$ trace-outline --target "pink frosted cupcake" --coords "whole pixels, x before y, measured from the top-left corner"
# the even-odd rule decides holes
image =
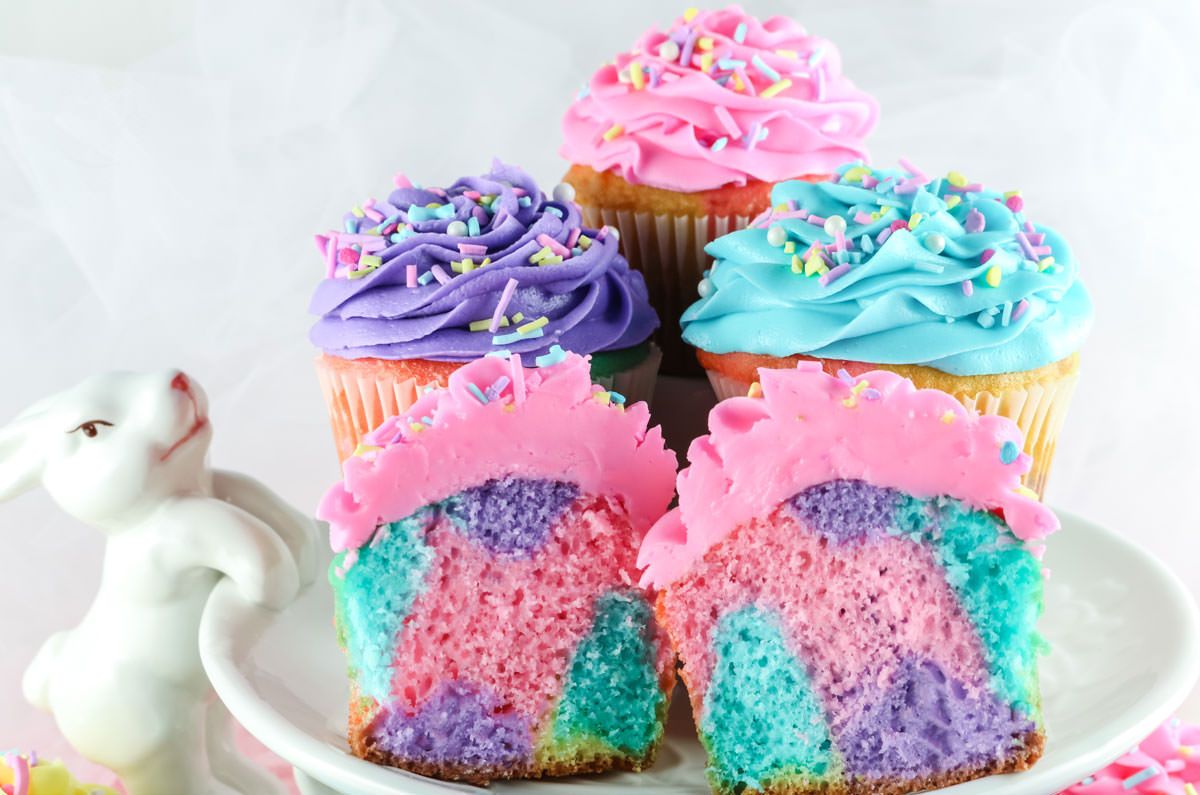
[[[842,75],[840,55],[831,42],[810,34],[794,20],[776,16],[762,22],[733,5],[721,11],[688,11],[665,32],[651,28],[630,49],[596,71],[564,116],[562,156],[573,164],[564,179],[574,187],[587,224],[616,226],[622,236],[622,249],[631,266],[644,272],[651,300],[665,322],[656,339],[665,350],[664,367],[668,372],[694,368],[673,324],[685,308],[708,262],[703,249],[710,240],[739,228],[769,206],[771,185],[786,179],[824,180],[838,164],[867,157],[863,141],[878,119],[877,103]]]
[[[646,530],[665,510],[672,496],[675,461],[642,402],[625,408],[622,397],[592,384],[586,360],[555,348],[545,367],[524,369],[520,357],[490,357],[464,365],[450,376],[448,388],[433,391],[368,436],[368,449],[344,462],[345,479],[328,493],[317,515],[330,521],[332,546],[338,553],[331,568],[339,641],[346,652],[352,684],[349,741],[355,755],[443,779],[483,781],[648,767],[656,756],[674,675],[674,655],[655,620],[648,593],[636,585],[636,552]]]

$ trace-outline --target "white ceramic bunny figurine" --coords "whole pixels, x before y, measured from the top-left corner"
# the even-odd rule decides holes
[[[64,736],[81,754],[115,771],[131,795],[199,795],[277,792],[277,783],[235,753],[229,731],[229,716],[213,693],[200,663],[197,631],[205,600],[222,574],[234,580],[247,599],[270,608],[285,607],[315,574],[316,525],[249,477],[208,469],[204,460],[211,438],[204,393],[182,373],[174,370],[149,374],[113,373],[97,376],[32,406],[0,431],[0,502],[42,484],[63,510],[108,536],[101,584],[93,605],[77,628],[51,636],[24,674],[24,694],[35,706],[54,715]]]

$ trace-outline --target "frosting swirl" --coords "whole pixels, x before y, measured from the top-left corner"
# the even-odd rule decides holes
[[[328,354],[343,358],[426,359],[464,362],[501,350],[544,356],[553,345],[584,354],[630,347],[644,342],[658,325],[642,279],[618,253],[618,238],[609,230],[586,229],[568,191],[548,199],[527,173],[496,161],[488,175],[461,178],[448,188],[421,188],[398,175],[396,188],[384,202],[369,201],[343,216],[343,230],[316,236],[318,248],[326,258],[326,275],[313,296],[309,312],[320,316],[309,339]]]
[[[615,170],[628,182],[683,192],[696,192],[731,184],[744,185],[749,178],[770,182],[828,172],[844,161],[867,157],[862,141],[878,120],[878,104],[842,75],[840,54],[831,42],[809,34],[795,21],[780,15],[761,22],[734,5],[723,10],[686,13],[665,33],[653,28],[643,34],[632,49],[596,71],[563,118],[564,143],[559,153],[568,160],[600,171]]]
[[[746,352],[782,357],[798,354],[871,363],[927,365],[955,375],[976,375],[1031,370],[1060,360],[1077,351],[1091,325],[1092,300],[1077,276],[1077,264],[1066,241],[1052,230],[1025,220],[1020,193],[989,190],[954,173],[932,180],[903,161],[904,170],[875,169],[853,164],[840,167],[832,182],[815,184],[793,181],[774,186],[773,208],[746,228],[717,239],[705,249],[717,262],[700,285],[701,298],[683,313],[684,341],[712,353]]]

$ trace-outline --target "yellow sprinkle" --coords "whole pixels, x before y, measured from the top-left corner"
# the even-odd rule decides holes
[[[863,390],[867,388],[870,384],[864,379],[857,382],[851,389],[852,394],[856,396]]]
[[[529,257],[529,262],[534,263],[539,263],[546,258],[552,255],[553,253],[549,246],[544,246],[544,247]]]
[[[507,403],[503,408],[504,411],[511,412],[515,410],[515,403]]]
[[[714,46],[714,40],[710,37],[700,37],[696,43],[697,47],[701,50],[712,50]]]
[[[521,323],[524,319],[523,313],[517,311],[512,317],[512,321],[515,323]]]
[[[784,212],[788,211],[788,207],[786,203],[782,203],[775,206],[774,209],[777,212]]]
[[[603,405],[609,405],[611,402],[611,393],[606,391],[594,393],[593,397],[600,403]]]
[[[1189,746],[1181,746],[1177,749],[1180,755],[1185,757],[1190,756],[1194,753],[1194,749]]]
[[[701,56],[700,65],[700,70],[706,73],[710,71],[713,63],[713,52],[706,52]]]
[[[426,205],[426,208],[434,209],[439,208],[443,205],[437,202],[431,202]]]
[[[365,212],[360,206],[356,206],[351,209],[352,214],[359,218],[365,217]]]
[[[423,431],[425,427],[422,423],[414,422],[410,424],[411,430],[418,432]]]
[[[776,54],[786,58],[797,59],[799,57],[797,52],[793,50],[777,49]]]
[[[857,166],[846,171],[843,175],[843,181],[854,182],[860,182],[864,176],[871,174],[871,168],[864,166]]]
[[[744,91],[744,85],[742,81],[740,76],[735,72],[733,75],[735,90],[738,91]]]
[[[886,213],[889,208],[885,208],[877,211],[874,211],[870,214],[872,221],[876,221],[883,217]]]
[[[957,195],[951,195],[944,198],[948,210],[954,207],[961,203],[961,197]]]
[[[1197,792],[1193,784],[1189,783],[1184,783],[1184,795],[1197,795]]]
[[[799,255],[793,254],[791,258],[791,271],[798,274],[804,272],[804,264]]]
[[[381,448],[360,443],[352,454],[354,456],[360,456],[366,453],[377,451]]]
[[[997,265],[993,265],[986,271],[986,280],[987,284],[993,287],[997,287],[1000,284],[1002,276],[1002,269]]]
[[[642,90],[645,85],[645,81],[641,64],[635,61],[630,64],[630,77],[635,90]]]
[[[452,270],[457,273],[468,273],[476,267],[472,260],[468,258],[466,258],[460,261],[452,261],[451,266]]]
[[[518,327],[517,330],[520,334],[525,334],[542,327],[548,323],[548,317],[542,316],[535,320],[524,324]]]
[[[909,220],[908,225],[908,230],[914,230],[918,224],[919,224],[923,217],[922,213],[917,212],[913,213]]]
[[[751,384],[748,391],[748,397],[755,398],[760,398],[764,394],[760,382],[756,381]]]
[[[1015,196],[1020,196],[1021,194],[1020,190],[1014,190],[1010,191],[1007,191],[1002,194],[1006,200]]]
[[[789,239],[784,246],[784,252],[787,254],[795,254],[795,242]]]
[[[487,330],[491,323],[491,318],[486,318],[469,323],[469,328],[472,332]],[[510,325],[508,318],[502,315],[499,325],[501,327],[506,327]]]
[[[1039,261],[1038,266],[1039,272],[1043,271],[1055,264],[1055,260],[1053,256],[1048,256]]]
[[[698,14],[698,9],[694,7],[688,7],[684,12],[683,17],[685,22],[689,22]]]
[[[772,97],[788,88],[792,85],[792,80],[785,78],[776,82],[764,89],[759,93],[759,97],[768,98]]]
[[[559,255],[544,258],[536,263],[540,266],[559,264],[563,261],[563,257]]]
[[[952,410],[946,412],[941,416],[941,420],[943,423],[950,424],[954,422],[956,418],[955,414]]]
[[[1013,490],[1016,494],[1040,501],[1040,499],[1036,492],[1022,485]]]
[[[955,171],[950,171],[946,177],[947,181],[954,187],[964,187],[967,183],[966,177],[960,173]]]
[[[491,262],[490,257],[485,257],[485,259],[476,267],[483,267],[490,264]]]
[[[359,263],[359,267],[376,268],[382,264],[382,260],[380,256],[376,255],[369,255],[365,254],[360,256]]]
[[[852,408],[856,406],[856,402],[855,398],[851,397],[843,400],[842,405],[848,408]]]
[[[823,259],[819,255],[813,254],[805,263],[805,276],[811,276],[815,274],[822,275],[828,271],[828,267],[825,264]]]
[[[804,417],[802,414],[798,414],[797,416],[797,420],[800,421],[804,421]]]
[[[581,235],[578,240],[577,243],[581,249],[585,251],[589,249],[592,244],[591,238]]]
[[[604,140],[610,142],[615,138],[623,133],[623,125],[619,124],[615,124],[607,130],[602,136]]]

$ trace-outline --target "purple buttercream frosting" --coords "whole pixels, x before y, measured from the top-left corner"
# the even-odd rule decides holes
[[[532,731],[522,714],[502,710],[500,698],[470,683],[457,680],[442,683],[415,715],[406,715],[402,709],[393,709],[378,721],[373,731],[375,742],[380,748],[404,759],[477,768],[492,768],[514,766],[528,762],[532,752]]]
[[[553,345],[582,354],[628,348],[646,341],[658,325],[641,274],[628,268],[614,235],[583,227],[578,205],[546,197],[527,173],[495,161],[490,174],[462,178],[446,189],[401,186],[386,199],[345,214],[342,229],[316,239],[326,259],[326,277],[318,286],[308,311],[321,317],[310,332],[310,340],[327,354],[343,358],[424,359],[465,362],[501,350],[536,356],[546,354]],[[470,329],[471,324],[492,318],[511,279],[517,282],[503,313],[510,322],[496,331]],[[519,326],[543,319],[544,325],[518,334]]]

